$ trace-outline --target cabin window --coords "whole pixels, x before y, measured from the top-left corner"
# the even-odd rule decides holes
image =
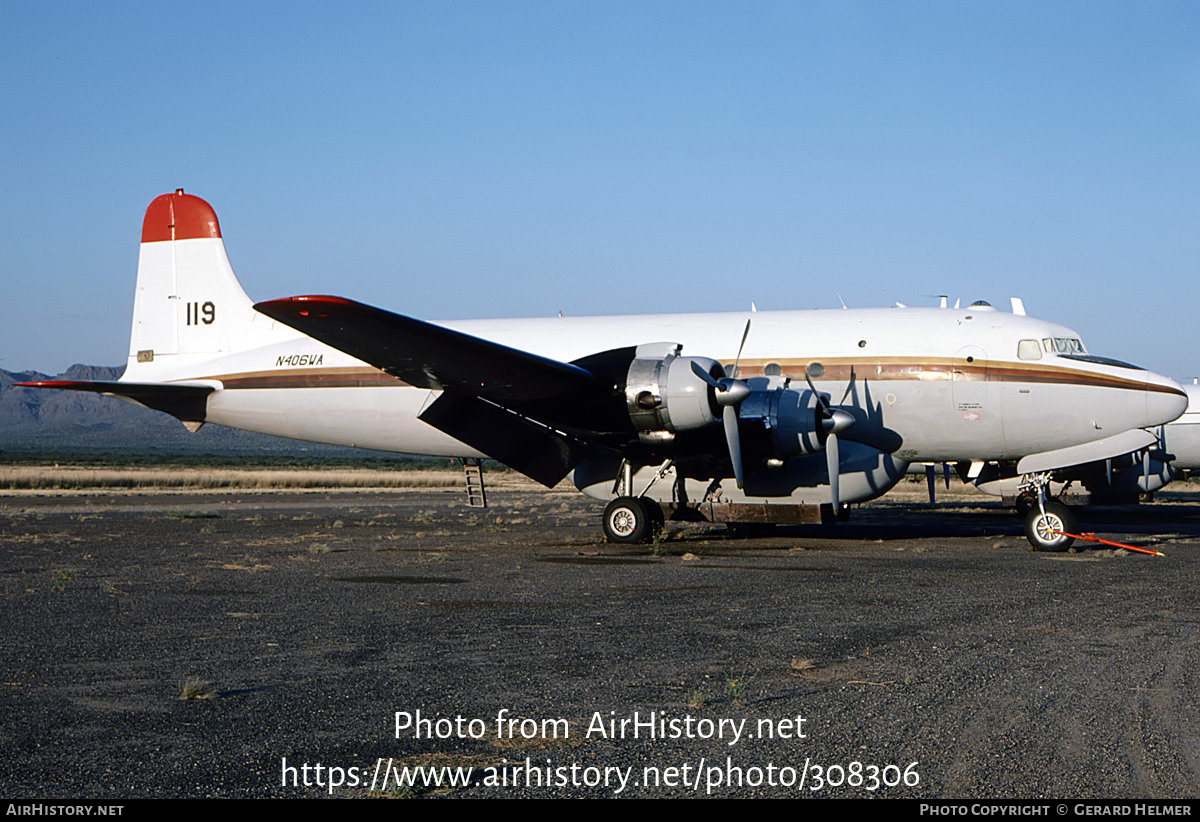
[[[1020,340],[1018,346],[1018,358],[1024,360],[1037,360],[1042,358],[1041,346],[1037,340]]]

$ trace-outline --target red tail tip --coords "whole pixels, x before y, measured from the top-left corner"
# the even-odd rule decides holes
[[[142,243],[176,240],[208,238],[219,239],[221,235],[218,220],[214,210],[206,201],[198,197],[185,194],[181,187],[174,192],[161,195],[153,200],[146,211],[143,223]]]

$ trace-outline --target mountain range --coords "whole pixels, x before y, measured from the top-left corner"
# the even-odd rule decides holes
[[[208,425],[193,434],[171,416],[114,398],[85,392],[14,387],[14,383],[44,380],[117,380],[125,368],[75,364],[58,376],[34,371],[11,372],[0,369],[0,456],[14,458],[40,454],[60,457],[126,454],[165,460],[175,457],[199,458],[205,455],[243,459],[277,459],[281,458],[333,460],[396,459],[398,455],[305,442]]]

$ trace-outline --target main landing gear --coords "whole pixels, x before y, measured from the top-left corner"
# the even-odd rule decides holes
[[[606,508],[603,517],[603,530],[608,541],[614,543],[643,543],[652,540],[657,532],[661,532],[665,523],[665,517],[661,506],[656,501],[644,497],[622,496],[610,502]]]
[[[665,517],[661,504],[645,495],[653,485],[666,476],[674,462],[668,459],[661,464],[655,474],[639,495],[635,492],[633,480],[635,467],[626,460],[622,461],[613,490],[619,495],[607,505],[603,516],[602,525],[606,539],[613,543],[643,543],[652,541],[664,529]]]

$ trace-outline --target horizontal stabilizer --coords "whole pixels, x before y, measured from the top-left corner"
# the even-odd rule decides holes
[[[1137,451],[1157,442],[1157,438],[1148,432],[1140,429],[1132,429],[1116,435],[1092,442],[1051,451],[1028,455],[1018,462],[1017,470],[1019,474],[1039,473],[1113,458]]]
[[[18,387],[70,390],[112,395],[127,398],[154,410],[165,412],[185,422],[201,422],[205,420],[207,397],[216,389],[210,385],[195,385],[168,383],[147,383],[112,381],[89,381],[48,380],[12,384]]]

